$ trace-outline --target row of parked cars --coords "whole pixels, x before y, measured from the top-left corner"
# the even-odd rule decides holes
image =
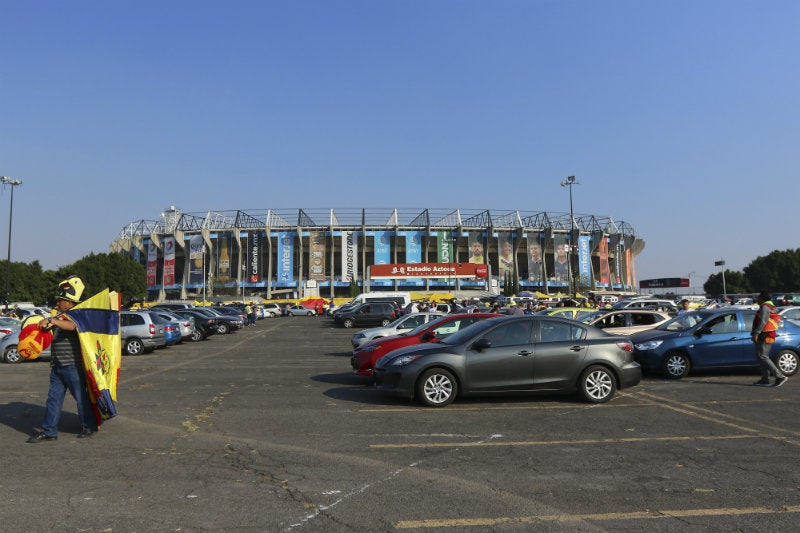
[[[152,352],[156,349],[187,341],[194,342],[204,340],[212,335],[229,333],[245,326],[246,320],[243,310],[233,307],[223,306],[193,307],[188,304],[161,304],[140,310],[124,310],[120,312],[120,331],[123,355],[139,355]],[[19,363],[23,359],[17,351],[21,322],[2,327],[0,331],[8,331],[0,340],[0,356],[5,363]],[[49,349],[40,354],[42,358],[49,359]]]
[[[548,392],[578,392],[585,400],[596,403],[608,401],[618,389],[637,385],[644,371],[671,379],[680,379],[695,371],[742,369],[754,370],[759,367],[749,332],[757,310],[746,307],[729,307],[696,310],[675,316],[668,312],[630,306],[611,310],[602,310],[580,316],[551,310],[529,315],[503,315],[488,313],[450,313],[422,312],[402,316],[393,322],[355,333],[351,340],[353,351],[351,365],[355,374],[371,378],[378,390],[417,400],[428,406],[445,406],[459,396],[482,394]],[[781,308],[784,318],[769,356],[786,376],[797,374],[800,357],[800,307]]]

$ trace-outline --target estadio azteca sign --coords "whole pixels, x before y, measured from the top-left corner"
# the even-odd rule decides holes
[[[484,264],[458,263],[410,263],[406,264],[370,265],[370,278],[375,279],[431,278],[488,278],[488,266]]]

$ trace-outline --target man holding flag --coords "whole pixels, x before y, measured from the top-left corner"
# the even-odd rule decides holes
[[[83,281],[78,276],[71,276],[60,283],[55,306],[57,312],[56,316],[47,318],[39,323],[39,330],[52,331],[50,383],[42,430],[30,436],[27,442],[32,443],[56,441],[58,432],[58,425],[65,397],[68,390],[75,399],[82,428],[77,437],[82,438],[91,436],[97,431],[98,425],[93,410],[87,386],[82,353],[76,325],[65,313],[79,303],[84,289]]]

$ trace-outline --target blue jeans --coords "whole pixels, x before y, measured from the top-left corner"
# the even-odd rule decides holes
[[[97,424],[86,385],[85,375],[82,369],[78,369],[75,365],[61,366],[55,366],[51,367],[50,384],[46,405],[46,409],[42,429],[47,436],[57,436],[58,430],[58,425],[67,389],[75,399],[77,404],[78,414],[81,421],[82,429],[97,431]]]

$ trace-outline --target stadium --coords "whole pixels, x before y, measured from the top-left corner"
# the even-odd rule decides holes
[[[141,220],[129,223],[110,246],[111,251],[127,255],[146,267],[148,299],[159,300],[233,296],[270,298],[319,296],[328,298],[349,296],[354,290],[465,291],[500,292],[505,284],[513,282],[519,290],[551,294],[577,290],[598,292],[636,290],[635,258],[646,246],[630,224],[606,216],[537,212],[425,208],[266,209],[187,213],[172,206],[156,220]]]

